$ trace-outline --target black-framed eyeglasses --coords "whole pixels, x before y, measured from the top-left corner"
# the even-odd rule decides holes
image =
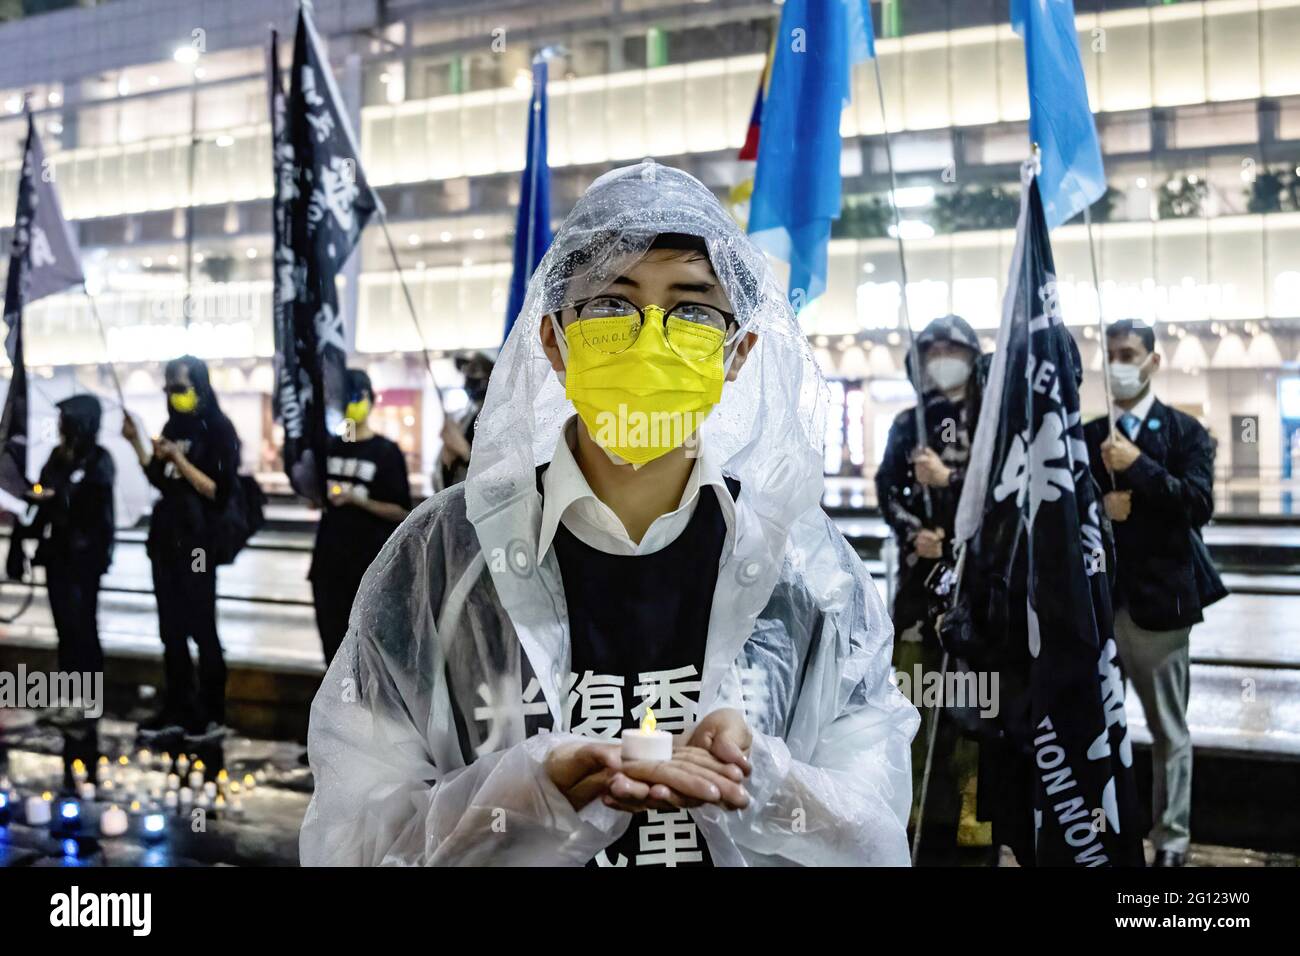
[[[618,295],[598,295],[575,303],[560,310],[561,325],[565,328],[576,322],[585,343],[598,350],[610,354],[620,353],[635,344],[646,322],[644,309]],[[670,348],[681,357],[693,360],[709,358],[735,341],[739,326],[733,313],[710,304],[684,301],[662,311],[665,338]]]

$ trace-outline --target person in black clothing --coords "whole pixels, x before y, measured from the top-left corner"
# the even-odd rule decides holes
[[[976,379],[974,372],[981,353],[978,336],[962,317],[951,315],[933,320],[917,337],[917,354],[923,368],[913,369],[910,354],[907,363],[910,378],[923,396],[927,439],[924,450],[917,451],[915,408],[899,413],[891,427],[885,452],[875,478],[878,504],[898,543],[900,554],[898,584],[892,610],[895,632],[894,667],[919,691],[914,669],[919,665],[925,673],[939,673],[942,658],[928,581],[942,563],[951,568],[953,528],[976,420],[968,415],[968,394]],[[962,740],[950,721],[938,721],[932,775],[927,800],[925,829],[928,846],[951,845],[956,838],[964,789],[973,784],[977,758],[974,744]],[[922,732],[914,738],[912,763],[914,812],[918,812],[930,721],[927,708],[923,708]]]
[[[33,563],[44,566],[50,606],[58,638],[58,670],[67,673],[98,673],[103,671],[104,659],[97,626],[97,605],[101,578],[111,563],[114,540],[114,461],[97,442],[102,410],[98,399],[85,393],[58,402],[61,441],[42,468],[39,479],[26,498],[38,506],[33,521],[25,528],[17,527],[11,550],[11,578],[22,556],[20,539],[33,538],[39,541]],[[58,722],[81,721],[84,709],[74,700],[57,717]]]
[[[458,419],[446,418],[442,431],[443,447],[440,455],[437,479],[438,491],[463,481],[467,474],[477,419],[485,400],[494,362],[481,351],[467,357],[457,357],[456,368],[464,375],[464,387],[469,400],[468,406]]]
[[[213,528],[237,479],[241,445],[231,421],[221,412],[205,363],[191,355],[167,362],[165,375],[169,414],[161,436],[147,449],[130,415],[124,416],[123,435],[132,444],[149,480],[161,493],[151,517],[147,541],[163,646],[166,684],[161,712],[140,725],[143,732],[173,733],[180,730],[195,736],[218,736],[224,732],[226,668],[216,626],[216,558],[213,552]],[[193,638],[199,655],[197,689],[188,643]]]
[[[375,394],[366,372],[351,368],[345,373],[348,392],[345,433],[332,439],[326,461],[326,503],[319,523],[310,572],[317,623],[327,666],[345,637],[352,604],[367,568],[412,507],[406,458],[396,443],[374,432],[368,421]]]
[[[1106,342],[1115,415],[1113,435],[1109,415],[1087,423],[1085,433],[1092,473],[1105,492],[1105,511],[1113,524],[1116,550],[1115,637],[1124,671],[1137,692],[1153,737],[1153,832],[1157,866],[1182,866],[1188,849],[1191,794],[1192,748],[1186,717],[1189,691],[1189,637],[1192,626],[1203,620],[1202,608],[1227,595],[1199,533],[1213,514],[1214,441],[1198,420],[1159,401],[1152,392],[1151,381],[1160,364],[1152,329],[1140,320],[1122,320],[1108,327]]]

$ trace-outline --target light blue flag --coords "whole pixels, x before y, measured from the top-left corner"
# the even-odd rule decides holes
[[[790,264],[789,297],[797,310],[825,291],[831,222],[839,217],[841,201],[840,157],[841,151],[840,123],[842,110],[852,99],[851,65],[875,55],[869,0],[785,0],[778,30],[770,81],[764,105],[748,229],[758,246]]]
[[[1101,153],[1079,53],[1072,0],[1011,0],[1012,27],[1024,38],[1030,107],[1030,137],[1041,149],[1041,170],[1038,181],[1048,229],[1066,222],[1103,195],[1107,189]]]

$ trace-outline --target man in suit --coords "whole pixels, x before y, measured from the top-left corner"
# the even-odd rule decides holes
[[[1112,435],[1108,416],[1089,422],[1085,429],[1091,467],[1103,490],[1105,510],[1113,524],[1116,549],[1115,637],[1127,677],[1138,693],[1153,739],[1153,839],[1157,866],[1183,866],[1189,843],[1192,749],[1186,718],[1189,688],[1189,637],[1192,626],[1203,620],[1202,608],[1227,595],[1202,541],[1199,530],[1212,517],[1214,441],[1195,418],[1161,403],[1152,392],[1152,380],[1161,365],[1152,328],[1138,320],[1121,320],[1108,327],[1106,336],[1116,427]]]

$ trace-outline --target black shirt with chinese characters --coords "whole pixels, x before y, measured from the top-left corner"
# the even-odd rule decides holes
[[[326,502],[318,528],[309,577],[314,580],[322,578],[356,584],[399,524],[383,519],[360,507],[352,505],[335,506]],[[326,461],[327,486],[337,485],[363,488],[371,500],[399,505],[409,511],[412,507],[406,458],[396,443],[378,434],[366,439],[349,441],[341,437],[332,438]]]
[[[652,707],[659,729],[679,734],[695,720],[710,614],[726,528],[716,493],[709,487],[701,492],[693,516],[679,537],[657,552],[640,555],[611,555],[583,543],[561,523],[553,539],[568,606],[572,670],[566,694],[572,705],[569,716],[572,733],[617,741],[622,730],[638,727],[647,707]],[[590,866],[712,866],[708,848],[687,811],[637,813],[624,835],[590,862]]]

